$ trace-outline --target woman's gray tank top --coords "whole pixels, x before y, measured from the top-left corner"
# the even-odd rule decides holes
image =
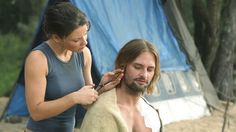
[[[84,57],[82,51],[81,53],[77,53],[73,52],[71,58],[68,62],[64,62],[57,58],[55,54],[46,42],[45,42],[33,49],[34,50],[38,50],[42,51],[47,58],[48,68],[48,74],[46,78],[47,81],[45,97],[45,101],[48,101],[60,98],[68,94],[78,90],[82,87],[84,86],[83,68],[84,66]],[[47,119],[39,121],[35,121],[30,117],[27,125],[28,126],[26,127],[34,132],[72,132],[74,129],[75,120],[76,106],[74,106],[69,109],[65,111],[57,116]]]

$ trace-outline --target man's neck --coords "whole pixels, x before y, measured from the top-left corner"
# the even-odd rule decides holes
[[[118,105],[128,106],[132,107],[136,107],[141,96],[141,93],[135,93],[131,91],[129,91],[126,87],[122,86],[124,87],[120,86],[122,87],[116,89],[117,101]]]

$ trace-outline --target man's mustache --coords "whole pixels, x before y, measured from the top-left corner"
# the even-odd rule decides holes
[[[133,79],[136,81],[142,81],[148,84],[148,79],[147,81],[144,77],[141,77]]]

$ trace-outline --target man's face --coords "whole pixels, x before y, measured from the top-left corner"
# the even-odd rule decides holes
[[[149,85],[154,75],[155,67],[155,58],[153,54],[149,52],[143,52],[132,62],[129,64],[127,66],[125,70],[124,82],[128,89],[129,89],[134,92],[138,93],[142,92],[142,93],[146,91],[146,89]]]

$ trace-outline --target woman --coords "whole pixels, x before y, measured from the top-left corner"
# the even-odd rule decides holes
[[[87,43],[87,33],[90,26],[85,14],[68,2],[62,2],[51,7],[46,11],[44,23],[44,28],[45,32],[49,39],[33,49],[27,57],[25,65],[25,82],[26,100],[30,116],[27,126],[27,130],[35,132],[73,132],[75,121],[76,106],[77,104],[86,105],[92,104],[98,97],[98,92],[94,88],[94,87],[91,75],[91,55],[90,50],[86,47]],[[99,92],[108,90],[118,84],[122,76],[121,74],[116,80],[114,80],[103,87]],[[116,72],[123,72],[120,70],[116,70],[113,72],[106,73],[99,84],[103,84],[113,77]]]

